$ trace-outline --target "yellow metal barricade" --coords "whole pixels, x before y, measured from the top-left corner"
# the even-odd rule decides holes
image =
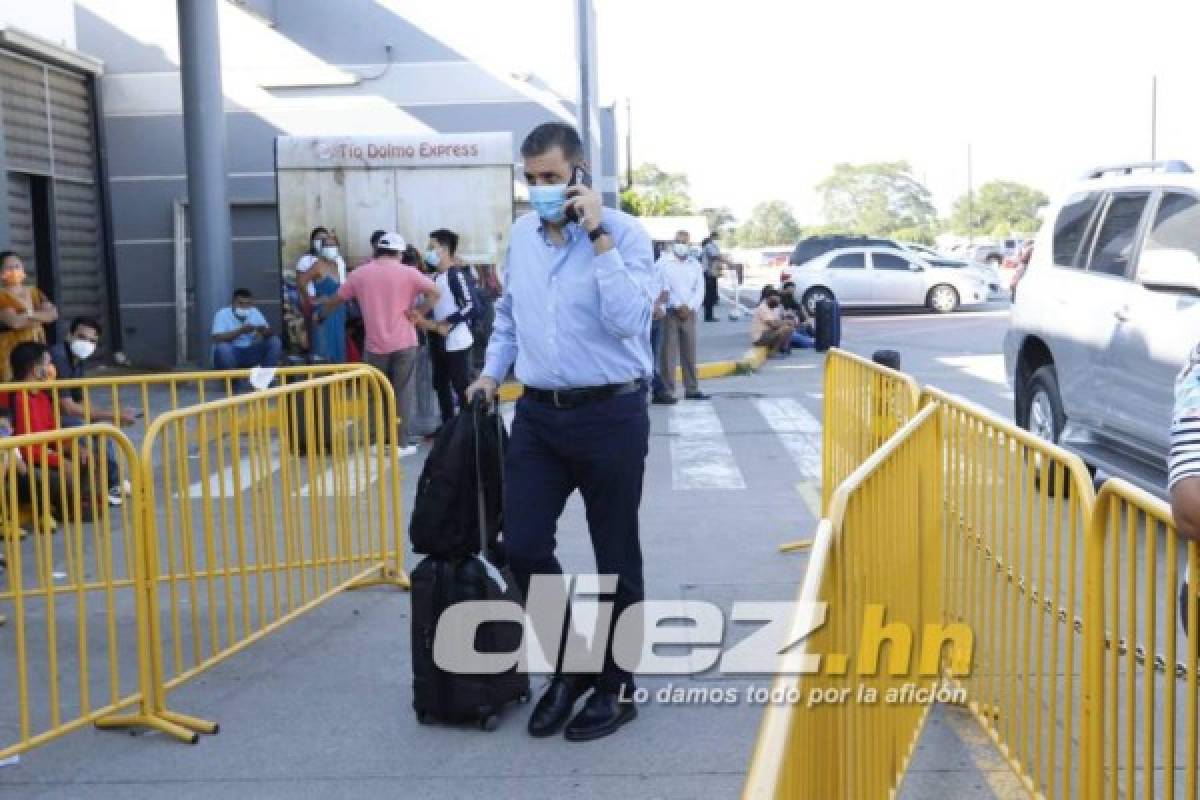
[[[1182,616],[1191,622],[1200,619],[1196,591],[1180,596],[1184,575],[1200,576],[1200,559],[1196,543],[1179,543],[1168,505],[1121,480],[1109,480],[1099,493],[1089,535],[1087,616],[1088,624],[1086,696],[1089,702],[1090,722],[1086,743],[1090,798],[1197,798],[1198,716],[1197,667],[1200,650],[1200,625],[1192,624],[1185,634]]]
[[[963,679],[971,709],[1029,790],[1050,798],[1077,796],[1082,762],[1079,744],[1083,729],[1082,674],[1083,665],[1084,545],[1095,494],[1087,468],[1077,456],[1034,436],[986,410],[935,389],[925,389],[922,402],[937,409],[942,419],[945,520],[946,608],[948,620],[964,622],[976,632],[976,655],[971,676]]]
[[[141,453],[147,557],[150,666],[156,693],[152,707],[164,709],[166,692],[273,631],[341,590],[378,583],[405,586],[398,464],[395,448],[375,444],[391,407],[374,370],[360,369],[169,412],[151,423]],[[167,712],[168,718],[203,731],[203,722]]]
[[[0,612],[7,618],[0,635],[0,758],[20,753],[133,705],[145,706],[152,678],[145,660],[145,620],[138,594],[142,573],[142,520],[137,510],[142,478],[129,440],[111,425],[89,426],[0,439],[0,546],[6,565],[0,585]],[[120,486],[128,480],[130,494],[121,506],[108,505],[108,486]],[[194,734],[148,720],[144,723],[191,739]],[[28,402],[28,398],[18,394],[15,402]]]
[[[811,612],[806,603],[826,603],[827,621],[805,644],[805,651],[822,657],[822,668],[816,675],[779,675],[775,695],[796,700],[767,707],[744,790],[746,798],[883,798],[897,785],[911,756],[930,704],[905,700],[918,688],[932,687],[941,675],[943,641],[952,638],[955,669],[964,670],[969,662],[970,630],[942,628],[942,525],[939,414],[929,407],[906,424],[842,483],[833,496],[829,518],[821,522],[801,592],[798,623]]]
[[[21,389],[37,389],[52,393],[56,412],[62,415],[64,422],[108,422],[127,427],[135,444],[146,425],[162,414],[207,402],[236,396],[246,390],[251,370],[168,372],[131,375],[104,375],[82,379],[58,379],[46,382],[0,384],[0,400]],[[381,372],[364,364],[315,364],[280,368],[274,370],[274,385],[285,385],[309,379],[367,369],[384,385],[388,383]],[[69,399],[79,412],[74,420],[65,414],[60,401]],[[123,422],[113,414],[113,410],[129,412],[132,418]]]
[[[915,416],[919,407],[920,389],[912,377],[840,349],[833,349],[827,353],[824,377],[822,471],[822,511],[828,515],[832,493],[841,482],[869,458],[905,423]]]

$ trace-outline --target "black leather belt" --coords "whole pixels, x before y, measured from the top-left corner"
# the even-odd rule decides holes
[[[645,385],[643,380],[636,380],[623,383],[591,387],[551,390],[528,387],[524,389],[523,396],[535,401],[549,404],[560,410],[574,409],[584,405],[639,391]]]

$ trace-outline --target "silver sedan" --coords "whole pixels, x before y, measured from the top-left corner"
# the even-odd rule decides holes
[[[821,299],[833,296],[843,306],[923,306],[940,313],[949,313],[964,305],[986,303],[989,295],[988,282],[978,273],[957,262],[932,262],[921,258],[910,251],[880,247],[855,247],[831,251],[793,270],[792,277],[796,284],[796,292],[811,314]]]

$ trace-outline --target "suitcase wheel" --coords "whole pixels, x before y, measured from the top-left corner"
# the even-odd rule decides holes
[[[531,699],[532,695],[530,690],[526,689],[517,698],[519,703],[524,704],[528,703]]]
[[[499,717],[495,714],[486,714],[480,718],[479,723],[481,730],[489,732],[495,731],[499,725]]]

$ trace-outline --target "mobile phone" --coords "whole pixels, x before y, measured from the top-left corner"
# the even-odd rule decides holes
[[[581,165],[576,165],[573,169],[571,177],[567,185],[568,189],[573,186],[582,185],[590,188],[592,185],[592,180],[589,172]],[[572,204],[568,204],[565,214],[567,220],[571,222],[579,222],[579,218]]]

